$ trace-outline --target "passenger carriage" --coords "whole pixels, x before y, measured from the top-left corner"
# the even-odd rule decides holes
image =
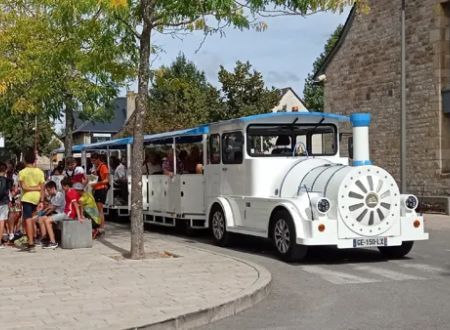
[[[355,114],[350,117],[330,114],[306,112],[302,113],[273,113],[252,116],[214,123],[196,128],[146,136],[144,142],[146,148],[173,147],[176,153],[177,146],[188,143],[198,143],[203,151],[204,174],[189,174],[177,173],[172,177],[159,174],[143,176],[144,222],[172,226],[179,222],[186,222],[190,228],[210,228],[214,239],[218,245],[227,245],[230,232],[269,238],[273,241],[277,252],[285,260],[299,259],[305,255],[309,246],[333,245],[342,248],[377,247],[387,257],[402,257],[412,249],[413,241],[428,239],[428,234],[424,232],[423,218],[415,212],[418,202],[416,196],[401,194],[393,177],[383,169],[371,164],[369,156],[368,131],[370,114]],[[343,122],[351,122],[353,129],[353,159],[351,165],[348,158],[340,157],[339,125]],[[117,148],[120,143],[114,140],[109,142]],[[131,139],[123,147],[130,149]]]

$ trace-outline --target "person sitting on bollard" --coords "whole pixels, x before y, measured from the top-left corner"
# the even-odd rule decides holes
[[[62,187],[65,193],[65,204],[63,213],[59,213],[42,218],[47,233],[49,237],[49,243],[43,246],[43,248],[54,249],[58,247],[58,243],[56,241],[54,232],[53,228],[53,224],[65,220],[73,220],[77,219],[81,224],[84,220],[79,203],[80,195],[77,189],[84,188],[83,184],[78,182],[74,184],[72,189],[72,183],[70,178],[66,177],[61,182]]]

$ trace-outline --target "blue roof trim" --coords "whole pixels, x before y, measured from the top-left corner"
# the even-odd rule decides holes
[[[253,115],[236,119],[235,120],[246,122],[259,119],[271,118],[275,118],[289,116],[296,116],[300,118],[303,117],[313,117],[337,120],[340,122],[350,122],[350,118],[347,116],[335,114],[319,112],[278,112],[276,113],[268,113]]]
[[[203,125],[198,127],[187,129],[169,132],[155,134],[149,135],[144,136],[144,143],[166,142],[166,140],[169,140],[175,138],[181,138],[185,137],[192,136],[207,134],[209,133],[209,126],[207,125]]]
[[[125,146],[133,143],[133,138],[131,137],[125,137],[127,138],[123,138],[115,139],[107,141],[99,142],[87,145],[84,145],[83,150],[88,150],[103,149],[110,148],[123,147]]]

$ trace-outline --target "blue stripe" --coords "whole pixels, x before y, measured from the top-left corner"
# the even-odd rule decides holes
[[[353,161],[352,164],[353,166],[357,166],[372,165],[372,162],[370,160],[366,160],[362,161],[356,160],[357,161]]]

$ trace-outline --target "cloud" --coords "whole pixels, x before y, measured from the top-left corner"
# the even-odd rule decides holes
[[[265,77],[264,77],[267,83],[276,85],[289,83],[294,82],[298,82],[300,81],[300,77],[296,74],[292,72],[286,71],[269,71]]]

